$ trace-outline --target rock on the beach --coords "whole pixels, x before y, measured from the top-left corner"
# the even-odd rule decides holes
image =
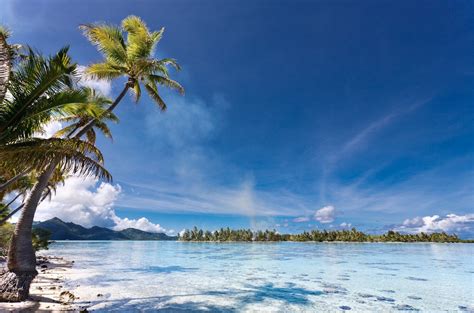
[[[59,300],[62,304],[69,304],[73,302],[76,298],[74,294],[69,291],[64,291],[60,293]]]

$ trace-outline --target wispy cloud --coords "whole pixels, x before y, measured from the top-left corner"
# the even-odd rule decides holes
[[[397,108],[370,122],[346,141],[342,145],[331,157],[331,163],[335,162],[353,153],[359,149],[365,146],[381,132],[386,128],[387,128],[398,119],[406,115],[415,111],[428,103],[432,100],[432,96],[413,101],[407,100],[402,101]]]

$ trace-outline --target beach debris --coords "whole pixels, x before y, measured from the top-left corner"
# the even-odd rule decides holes
[[[64,291],[60,293],[59,299],[60,303],[65,304],[65,305],[68,304],[72,303],[76,298],[74,294],[69,291]]]
[[[351,307],[347,306],[341,306],[339,307],[340,309],[345,311],[346,310],[351,310]]]

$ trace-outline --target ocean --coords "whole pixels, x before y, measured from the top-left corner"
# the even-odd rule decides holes
[[[409,311],[438,312],[474,312],[474,244],[406,243],[300,243],[290,242],[268,243],[207,243],[152,241],[61,241],[52,244],[46,254],[64,257],[75,262],[65,287],[79,297],[76,303],[97,311],[138,312],[193,312],[197,311],[212,312],[384,312]]]

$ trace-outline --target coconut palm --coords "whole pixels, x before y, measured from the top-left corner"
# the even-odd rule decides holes
[[[67,53],[67,47],[51,57],[45,58],[29,49],[27,57],[20,61],[15,69],[9,76],[8,88],[9,96],[0,103],[0,166],[15,172],[13,176],[1,177],[0,192],[33,169],[40,170],[44,169],[53,156],[64,156],[66,151],[72,152],[76,159],[81,158],[81,150],[93,153],[97,152],[94,146],[75,140],[67,140],[32,138],[36,133],[41,131],[44,125],[54,117],[75,114],[82,111],[89,111],[87,99],[88,91],[83,89],[72,89],[74,82],[74,77],[77,76],[76,65],[72,63]],[[91,169],[100,170],[91,158],[82,158],[82,162],[88,163]]]
[[[154,49],[164,34],[164,28],[158,31],[150,32],[146,25],[139,17],[129,16],[122,21],[121,28],[105,24],[93,24],[81,25],[80,28],[91,43],[95,45],[104,57],[103,62],[92,64],[86,69],[86,74],[98,79],[110,80],[121,77],[125,77],[127,81],[118,97],[110,107],[111,112],[130,89],[134,92],[136,102],[140,99],[143,86],[150,97],[162,110],[166,110],[166,104],[158,92],[158,86],[163,86],[174,89],[183,94],[185,89],[169,76],[168,66],[172,66],[177,70],[181,69],[176,60],[170,58],[158,59],[154,58]]]
[[[51,58],[44,58],[30,50],[28,56],[11,72],[8,87],[9,94],[0,105],[0,168],[19,173],[35,170],[39,173],[23,207],[22,212],[11,239],[8,257],[8,272],[3,275],[0,287],[0,299],[11,301],[24,300],[28,295],[30,283],[37,273],[35,267],[36,261],[32,243],[32,224],[37,205],[43,199],[48,186],[52,182],[51,178],[58,169],[63,172],[90,175],[109,180],[111,176],[102,165],[103,159],[101,152],[92,144],[79,138],[39,138],[35,136],[48,122],[55,118],[88,112],[96,118],[104,113],[103,108],[97,113],[90,104],[90,93],[85,89],[73,89],[76,72],[76,65],[70,62],[67,49],[63,49]]]

